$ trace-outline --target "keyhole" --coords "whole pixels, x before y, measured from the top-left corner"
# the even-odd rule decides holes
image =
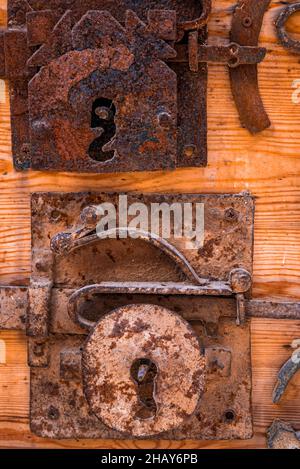
[[[105,98],[100,98],[95,100],[92,107],[91,124],[91,128],[98,129],[101,133],[90,145],[88,152],[90,157],[94,160],[101,162],[107,161],[113,158],[114,154],[114,150],[105,150],[105,145],[111,142],[116,132],[116,126],[114,120],[116,109],[112,101]]]
[[[131,367],[130,373],[132,378],[137,386],[137,390],[140,403],[140,407],[135,414],[135,418],[143,420],[148,419],[156,415],[157,408],[156,403],[154,398],[155,384],[155,380],[158,372],[157,367],[154,362],[149,359],[145,358],[141,358],[134,361]]]

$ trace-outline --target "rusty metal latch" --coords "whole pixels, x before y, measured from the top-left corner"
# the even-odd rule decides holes
[[[265,58],[266,50],[257,45],[263,17],[270,1],[242,0],[235,7],[229,45],[207,45],[207,24],[211,11],[211,0],[137,2],[127,1],[106,2],[102,0],[74,1],[69,8],[67,2],[50,0],[37,3],[29,0],[8,0],[8,29],[2,31],[0,38],[0,75],[9,79],[10,87],[14,162],[16,169],[58,170],[84,172],[116,172],[167,169],[192,166],[205,166],[207,162],[206,126],[207,63],[215,62],[227,65],[230,71],[231,87],[243,126],[253,133],[261,131],[270,125],[259,94],[257,79],[257,65]]]

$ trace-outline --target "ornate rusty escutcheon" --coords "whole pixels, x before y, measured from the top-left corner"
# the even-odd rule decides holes
[[[233,94],[243,125],[254,133],[262,130],[270,125],[260,98],[257,81],[257,64],[263,60],[267,50],[257,47],[262,19],[270,1],[261,1],[258,9],[256,0],[241,0],[234,10],[230,44],[215,46],[207,45],[207,24],[212,8],[212,0],[159,0],[150,2],[90,0],[56,1],[8,0],[8,28],[0,34],[0,74],[10,80],[14,164],[17,169],[58,170],[84,172],[115,172],[153,170],[193,166],[205,166],[207,162],[206,117],[207,62],[224,63],[229,68]]]

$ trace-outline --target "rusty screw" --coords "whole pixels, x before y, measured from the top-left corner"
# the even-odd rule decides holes
[[[44,136],[45,136],[49,135],[51,131],[51,127],[49,123],[45,120],[37,120],[32,123],[32,128],[36,134],[41,134]]]
[[[158,118],[158,122],[161,127],[165,129],[170,129],[172,125],[172,119],[171,115],[167,112],[163,111],[163,112],[158,113],[157,118]]]
[[[51,221],[56,222],[58,222],[61,218],[62,215],[60,211],[55,209],[53,210],[52,210],[50,215]]]
[[[196,151],[196,146],[192,144],[185,146],[183,152],[185,157],[190,158],[194,156]]]

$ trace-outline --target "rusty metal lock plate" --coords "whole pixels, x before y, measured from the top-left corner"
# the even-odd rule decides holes
[[[123,194],[41,194],[32,195],[32,270],[27,321],[28,348],[31,379],[30,423],[32,431],[41,436],[53,438],[122,438],[207,439],[250,438],[252,434],[250,393],[251,385],[249,320],[242,316],[239,307],[241,296],[248,295],[251,288],[251,279],[254,203],[250,195],[224,195],[128,194],[129,224],[133,217],[130,207],[142,202],[150,210],[152,204],[202,204],[204,225],[204,241],[192,249],[186,238],[176,238],[173,223],[168,240],[151,235],[148,239],[136,231],[136,238],[123,238],[124,233],[119,229],[117,238],[103,239],[95,233],[95,223],[99,222],[93,208],[103,203],[112,204],[120,214]]]
[[[63,1],[8,0],[8,29],[0,32],[0,75],[9,79],[10,88],[14,162],[16,169],[56,170],[99,173],[162,170],[182,167],[205,166],[207,162],[207,111],[206,107],[207,81],[207,62],[217,62],[229,66],[233,95],[243,125],[252,133],[261,131],[270,125],[259,94],[257,78],[257,64],[265,58],[266,50],[257,46],[262,19],[270,1],[262,0],[260,8],[256,8],[256,0],[241,0],[233,13],[231,44],[215,46],[207,45],[207,24],[212,6],[211,0],[190,0],[183,2],[178,0],[134,1],[77,0]]]
[[[186,28],[196,26],[199,31],[199,44],[204,44],[207,36],[205,22],[197,24],[198,19],[208,15],[206,4],[211,2],[158,0],[149,2],[90,0],[58,1],[8,0],[8,31],[4,36],[4,72],[10,80],[14,162],[17,169],[57,170],[83,172],[124,172],[175,168],[179,166],[202,166],[206,164],[206,105],[207,67],[204,63],[196,73],[191,72],[187,63],[167,63],[177,55],[173,46],[185,33]]]

